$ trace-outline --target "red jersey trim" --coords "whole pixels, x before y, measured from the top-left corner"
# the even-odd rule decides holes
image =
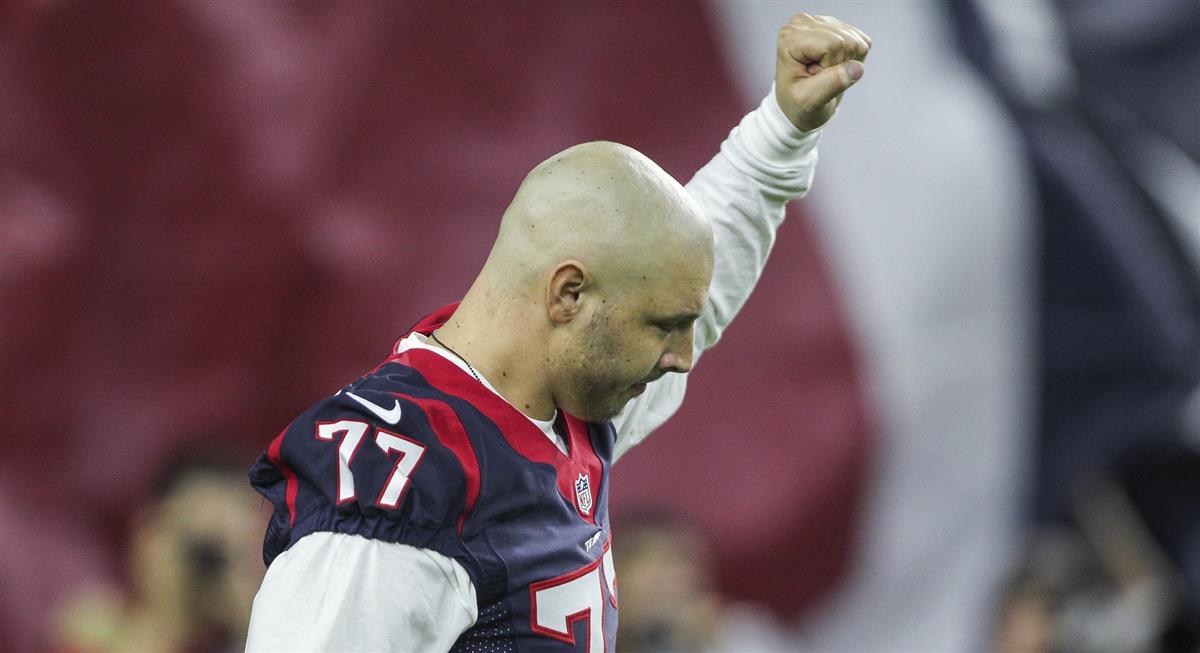
[[[567,426],[569,452],[565,455],[528,418],[465,371],[439,354],[424,349],[410,349],[398,354],[394,352],[384,363],[395,362],[418,369],[428,382],[440,391],[466,400],[497,425],[508,443],[518,453],[531,461],[553,466],[556,471],[557,486],[561,496],[576,509],[581,518],[594,526],[596,509],[603,479],[603,463],[593,449],[586,422],[563,412]],[[413,331],[427,336],[446,322],[457,307],[457,302],[438,309],[417,323]],[[587,474],[593,494],[593,506],[587,511],[580,510],[574,483],[581,473]]]
[[[435,437],[456,456],[466,476],[466,499],[463,512],[459,516],[457,526],[458,534],[462,534],[465,520],[475,506],[480,493],[481,479],[479,464],[474,448],[460,420],[451,407],[444,402],[436,399],[414,397],[406,394],[396,393],[398,397],[417,404],[425,415],[434,433]]]
[[[279,433],[271,443],[268,449],[268,458],[271,462],[284,476],[286,483],[285,496],[289,519],[289,528],[294,527],[296,516],[296,502],[298,491],[298,482],[295,472],[283,460],[281,452],[282,445],[287,429]]]

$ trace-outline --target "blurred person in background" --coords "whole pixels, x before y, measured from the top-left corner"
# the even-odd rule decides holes
[[[186,453],[165,471],[150,502],[138,509],[128,539],[128,588],[85,587],[59,607],[50,649],[55,653],[111,653],[130,652],[183,653],[221,653],[243,650],[253,594],[262,576],[260,536],[266,517],[259,498],[246,486],[243,470],[232,462],[235,458],[207,453]]]
[[[1188,597],[1189,589],[1177,563],[1148,528],[1143,513],[1130,498],[1128,479],[1108,477],[1095,479],[1073,497],[1069,523],[1043,526],[1034,532],[1022,560],[1016,565],[997,608],[991,649],[996,653],[1099,653],[1113,651],[1133,653],[1193,653],[1200,649],[1200,622]],[[1173,482],[1191,482],[1191,493],[1200,492],[1200,457],[1182,458]]]
[[[714,560],[708,537],[693,523],[665,509],[625,516],[620,523],[621,546],[615,549],[614,560],[620,572],[619,589],[621,624],[617,637],[617,650],[624,653],[780,653],[797,651],[797,644],[766,610],[756,605],[737,602],[722,594],[716,584]]]

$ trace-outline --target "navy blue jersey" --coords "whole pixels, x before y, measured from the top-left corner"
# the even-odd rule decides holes
[[[454,364],[432,351],[413,349],[392,355],[371,372],[305,412],[271,443],[251,471],[252,484],[276,507],[263,544],[266,564],[306,535],[316,532],[345,533],[432,550],[456,560],[468,571],[478,598],[478,620],[457,641],[454,651],[589,652],[613,651],[617,623],[608,508],[608,480],[615,440],[613,425],[588,423],[565,414],[567,454],[563,454],[535,424]],[[414,330],[428,335],[453,312],[453,304],[424,319]]]

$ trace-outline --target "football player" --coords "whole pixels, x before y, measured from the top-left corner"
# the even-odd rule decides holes
[[[673,414],[682,401],[688,372],[702,351],[714,344],[746,300],[762,271],[787,201],[807,191],[815,168],[818,130],[834,113],[845,91],[862,76],[871,41],[861,31],[833,18],[799,14],[780,29],[774,90],[731,133],[716,156],[683,187],[643,154],[612,142],[585,143],[554,155],[530,171],[504,214],[493,249],[464,298],[421,319],[378,367],[303,413],[272,442],[251,472],[253,485],[276,507],[263,545],[268,570],[254,602],[247,650],[532,651],[613,651],[618,601],[608,511],[610,464]]]

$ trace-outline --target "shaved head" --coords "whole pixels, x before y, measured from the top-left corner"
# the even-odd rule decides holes
[[[590,421],[609,420],[650,382],[668,372],[689,370],[693,354],[692,325],[703,310],[713,269],[713,237],[710,223],[684,188],[650,159],[630,147],[610,142],[592,142],[571,147],[542,162],[527,175],[502,218],[497,239],[480,274],[440,336],[471,360],[510,402],[531,416],[547,419],[557,407]]]
[[[663,258],[712,252],[711,226],[682,186],[646,156],[627,146],[609,142],[589,142],[569,148],[542,162],[527,175],[502,219],[499,233],[484,271],[504,285],[529,283],[563,260],[574,260],[586,265],[599,283],[620,283],[657,273]]]

